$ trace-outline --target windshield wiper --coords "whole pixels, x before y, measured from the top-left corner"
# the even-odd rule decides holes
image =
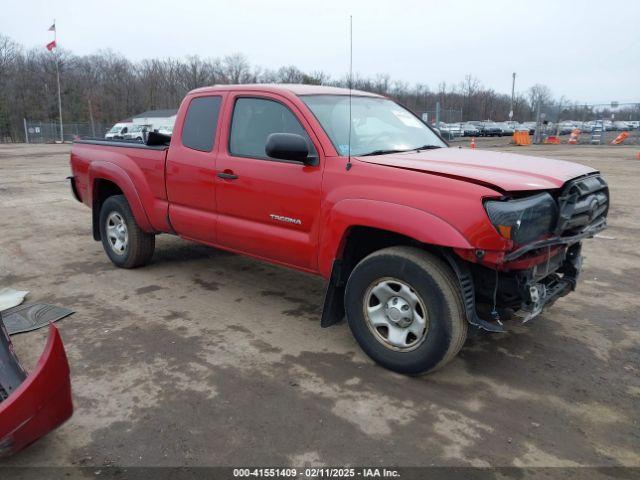
[[[359,155],[357,156],[370,156],[383,155],[397,153],[402,153],[414,151],[420,152],[422,150],[435,149],[442,148],[441,146],[433,145],[424,145],[419,147],[407,149],[383,149],[375,150],[371,152]]]
[[[357,156],[370,156],[383,155],[396,153],[400,153],[409,151],[411,150],[400,149],[402,150],[396,149],[378,149],[380,150],[375,150],[371,152],[359,155]]]

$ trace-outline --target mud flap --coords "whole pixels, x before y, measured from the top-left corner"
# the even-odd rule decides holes
[[[345,283],[342,279],[343,263],[339,260],[334,260],[331,276],[325,292],[321,321],[321,327],[325,328],[338,323],[342,321],[345,315],[344,297]]]

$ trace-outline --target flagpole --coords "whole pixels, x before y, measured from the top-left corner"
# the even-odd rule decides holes
[[[57,33],[57,27],[55,24],[55,18],[54,20],[54,26],[55,58],[57,84],[58,106],[59,114],[60,136],[61,142],[64,142],[63,124],[62,119],[61,96],[60,80],[58,60]]]

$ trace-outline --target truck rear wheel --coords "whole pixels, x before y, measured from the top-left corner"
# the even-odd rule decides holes
[[[116,266],[123,268],[135,268],[149,263],[153,255],[155,247],[155,235],[143,231],[137,224],[126,199],[123,195],[115,195],[106,199],[102,205],[100,212],[100,231],[103,247],[107,255]]]
[[[408,247],[392,247],[377,251],[364,258],[354,269],[349,278],[345,294],[345,305],[349,327],[360,346],[374,361],[389,369],[400,373],[413,374],[426,373],[441,367],[453,358],[463,346],[467,332],[467,323],[458,284],[451,269],[439,258],[418,248]]]

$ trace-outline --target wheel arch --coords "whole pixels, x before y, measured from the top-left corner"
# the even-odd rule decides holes
[[[97,241],[101,240],[99,225],[100,209],[105,200],[111,196],[122,194],[128,202],[137,224],[139,225],[141,229],[149,233],[155,232],[150,222],[141,200],[133,183],[125,171],[116,165],[106,162],[93,162],[91,165],[89,175],[91,190],[92,222],[93,237]]]
[[[463,235],[454,227],[442,219],[427,212],[403,205],[367,200],[346,200],[335,204],[327,222],[331,236],[327,235],[320,241],[319,270],[330,279],[325,294],[321,325],[325,327],[339,322],[344,316],[344,290],[348,277],[357,263],[372,252],[388,247],[401,245],[414,246],[431,251],[438,256],[442,256],[442,249],[460,248],[467,249],[472,247]]]
[[[319,242],[320,248],[318,261],[320,273],[326,278],[330,277],[334,261],[344,257],[350,238],[358,238],[359,232],[386,232],[386,235],[412,241],[416,244],[465,249],[473,248],[468,240],[453,226],[441,218],[428,212],[404,205],[381,201],[361,199],[348,199],[336,203],[326,217],[325,223],[328,227],[324,229]]]

